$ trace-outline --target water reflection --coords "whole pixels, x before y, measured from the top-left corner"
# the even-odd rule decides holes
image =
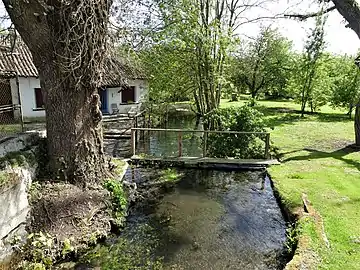
[[[144,133],[138,143],[137,149],[137,153],[141,153],[149,155],[158,157],[165,156],[178,156],[179,152],[178,139],[179,134],[176,132],[166,132],[156,131],[158,132]],[[182,133],[182,156],[192,156],[194,157],[202,155],[202,133]],[[201,123],[196,123],[196,119],[193,117],[174,117],[170,118],[168,123],[163,127],[169,129],[202,130]]]

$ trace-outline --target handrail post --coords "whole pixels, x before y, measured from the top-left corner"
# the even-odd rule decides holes
[[[269,159],[270,157],[270,133],[268,133],[266,134],[265,149],[265,159]]]
[[[205,158],[207,154],[207,141],[208,135],[207,131],[204,131],[203,146],[203,157]]]
[[[132,129],[131,130],[131,142],[132,156],[135,156],[136,154],[136,130]]]
[[[182,134],[181,130],[178,134],[178,156],[181,157],[182,157]]]

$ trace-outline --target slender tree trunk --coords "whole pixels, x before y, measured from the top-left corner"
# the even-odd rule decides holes
[[[301,108],[301,117],[304,117],[306,105],[307,103],[307,101],[304,91],[302,93]]]
[[[350,104],[349,106],[349,110],[347,114],[349,117],[349,119],[352,119],[353,105],[354,104]]]
[[[356,146],[360,147],[360,104],[359,102],[356,106],[355,115],[354,127],[355,129],[355,142]]]

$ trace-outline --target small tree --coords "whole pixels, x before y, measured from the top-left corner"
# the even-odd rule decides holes
[[[335,107],[344,108],[348,110],[347,114],[351,120],[353,110],[360,99],[360,71],[358,67],[353,63],[353,58],[345,56],[340,58],[334,59],[334,63],[332,66],[334,70],[332,71],[334,75],[334,82],[332,88],[330,103]]]
[[[254,100],[261,94],[265,92],[269,94],[275,93],[278,94],[284,90],[288,79],[290,75],[290,69],[289,67],[291,55],[291,43],[286,39],[280,35],[276,29],[267,28],[263,28],[255,41],[249,43],[248,46],[240,49],[238,56],[233,59],[231,68],[232,72],[232,81],[238,88],[242,88],[246,87]]]

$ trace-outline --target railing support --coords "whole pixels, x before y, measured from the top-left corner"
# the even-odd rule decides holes
[[[131,142],[132,156],[135,156],[136,154],[136,130],[132,129],[131,130]]]
[[[206,130],[208,131],[200,130],[195,130],[175,129],[171,129],[149,128],[131,128],[131,140],[132,152],[135,156],[136,146],[136,131],[147,131],[148,133],[156,131],[159,132],[174,132],[178,133],[178,157],[183,157],[183,133],[204,133],[203,140],[203,145],[202,152],[203,150],[202,156],[207,158],[208,146],[208,138],[209,134],[235,134],[233,135],[242,134],[252,134],[261,136],[261,138],[265,138],[265,159],[270,159],[270,133],[264,132],[252,132],[230,131],[222,131]]]
[[[265,149],[265,159],[269,159],[270,157],[270,134],[268,133],[266,134]]]
[[[179,132],[178,135],[178,156],[181,157],[182,157],[182,132]]]
[[[203,143],[203,157],[206,157],[207,153],[207,143],[208,135],[207,131],[204,132]]]

